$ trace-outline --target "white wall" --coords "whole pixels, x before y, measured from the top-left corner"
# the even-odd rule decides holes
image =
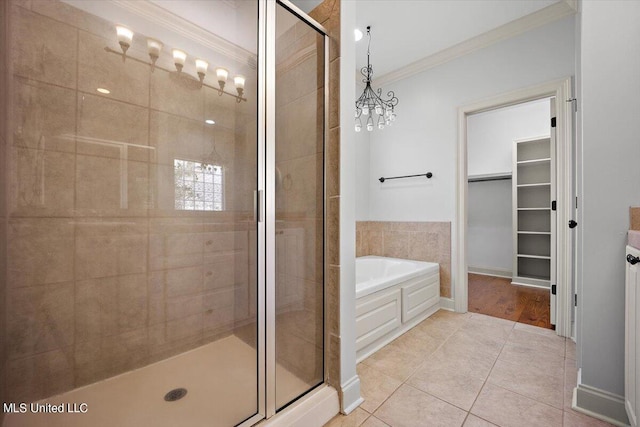
[[[467,239],[468,251],[467,264],[470,270],[478,268],[493,270],[495,274],[501,273],[510,276],[512,271],[513,249],[512,220],[512,189],[511,180],[499,180],[501,181],[470,182],[468,188],[468,222]]]
[[[574,17],[569,17],[473,53],[383,88],[384,92],[394,90],[399,99],[398,118],[393,126],[371,132],[370,201],[370,219],[397,221],[453,221],[455,217],[456,183],[457,107],[509,91],[565,77],[574,74]],[[420,173],[432,170],[434,177],[430,180],[420,178],[382,183],[375,181],[377,177]]]
[[[548,98],[486,112],[470,115],[467,120],[468,172],[469,176],[508,172],[512,172],[512,147],[514,139],[549,135],[550,123],[550,102]]]
[[[359,221],[369,221],[369,198],[370,172],[370,136],[368,131],[362,131],[356,134],[354,139],[356,154],[355,166],[356,180],[356,220]],[[356,91],[361,90],[360,86],[356,86]],[[345,124],[345,128],[349,128],[350,123]]]
[[[582,282],[578,282],[578,321],[580,325],[578,344],[581,355],[581,380],[583,384],[620,395],[624,393],[624,277],[626,233],[629,226],[629,205],[640,205],[640,24],[640,2],[618,1],[586,1],[582,3],[581,42],[581,86],[578,96],[582,127],[582,188],[580,225],[583,239],[579,254],[582,265]]]
[[[467,120],[468,170],[469,176],[512,172],[512,161],[513,140],[548,135],[550,127],[550,102],[548,98],[472,115]],[[468,254],[467,261],[469,268],[478,267],[509,275],[512,270],[513,256],[512,199],[512,181],[508,180],[494,181],[470,182],[468,188],[468,232],[467,236]]]
[[[348,413],[352,411],[363,401],[360,392],[360,382],[356,369],[356,351],[355,344],[356,336],[355,313],[355,268],[356,180],[355,165],[357,158],[355,143],[355,132],[353,126],[353,111],[340,107],[340,177],[339,218],[340,252],[339,256],[340,268],[340,343],[341,347],[340,358],[340,382],[342,390],[341,412]],[[352,77],[355,66],[355,41],[345,36],[341,41],[340,48],[341,56],[338,63],[340,76],[340,99],[342,105],[355,103],[356,84]],[[343,1],[340,4],[340,30],[342,34],[350,34],[355,26],[355,2]],[[333,341],[336,337],[328,337]]]

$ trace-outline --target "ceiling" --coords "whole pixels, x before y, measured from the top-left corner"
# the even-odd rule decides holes
[[[375,76],[379,77],[402,68],[414,62],[433,55],[453,46],[558,2],[561,0],[356,0],[356,26],[365,33],[365,37],[357,44],[357,53],[356,64],[359,69],[366,65],[366,53],[367,49],[366,26],[371,25],[371,59]]]

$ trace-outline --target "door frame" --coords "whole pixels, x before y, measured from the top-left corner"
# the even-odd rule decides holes
[[[556,159],[558,167],[557,174],[557,223],[556,244],[558,249],[556,253],[557,304],[556,331],[557,335],[571,337],[571,318],[573,298],[572,283],[574,279],[571,260],[576,249],[572,246],[571,231],[566,224],[573,218],[573,203],[571,190],[573,182],[572,148],[574,143],[573,126],[572,78],[569,77],[509,92],[487,99],[458,107],[457,187],[456,230],[456,239],[457,249],[453,255],[455,278],[453,293],[455,311],[463,313],[468,311],[467,240],[468,198],[467,121],[468,115],[497,109],[549,97],[555,97],[556,125]]]

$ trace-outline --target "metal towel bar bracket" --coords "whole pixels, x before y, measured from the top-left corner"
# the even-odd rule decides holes
[[[416,177],[424,176],[429,179],[434,175],[430,172],[428,172],[423,174],[408,175],[404,176],[388,177],[380,177],[379,180],[382,184],[383,183],[387,180],[398,179]]]

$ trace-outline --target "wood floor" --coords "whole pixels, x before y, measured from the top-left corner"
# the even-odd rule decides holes
[[[468,311],[474,312],[549,329],[555,329],[550,323],[550,305],[549,290],[513,285],[510,279],[473,274],[468,274]]]

